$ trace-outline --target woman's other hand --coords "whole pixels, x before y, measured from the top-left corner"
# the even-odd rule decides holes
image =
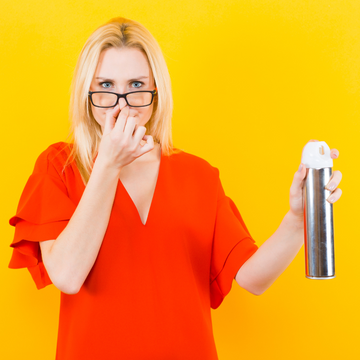
[[[290,188],[290,211],[301,221],[303,221],[304,212],[303,205],[303,189],[306,177],[306,166],[301,162],[302,168],[294,174],[294,178],[292,184]],[[331,203],[335,203],[340,197],[342,193],[341,189],[337,188],[342,178],[342,173],[337,170],[332,173],[328,183],[325,188],[331,192],[331,193],[326,200]],[[330,154],[331,158],[334,159],[338,158],[340,152],[336,149],[331,149]],[[315,142],[319,140],[311,140],[308,142]]]

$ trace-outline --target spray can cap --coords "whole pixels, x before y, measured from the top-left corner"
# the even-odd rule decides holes
[[[301,162],[308,168],[312,168],[316,169],[329,167],[333,167],[333,160],[330,155],[330,149],[326,142],[322,141],[316,142],[310,142],[306,144],[303,150]]]

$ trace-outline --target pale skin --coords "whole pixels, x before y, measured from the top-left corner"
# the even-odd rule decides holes
[[[279,227],[271,237],[262,244],[259,248],[242,266],[235,277],[236,282],[243,288],[255,295],[260,295],[266,291],[291,263],[301,248],[304,243],[303,187],[306,176],[306,167],[302,163],[303,166],[300,172],[295,173],[290,189],[290,209],[286,214]],[[340,198],[342,191],[338,186],[342,177],[342,172],[335,170],[325,188],[331,192],[327,199],[330,203],[334,203]],[[338,158],[340,152],[336,149],[331,149],[330,155],[332,159]],[[319,140],[309,140],[313,142]]]
[[[111,48],[102,52],[95,74],[90,87],[90,91],[109,91],[122,94],[138,90],[154,90],[156,86],[152,72],[146,57],[140,50],[133,48],[123,48],[121,49]],[[161,150],[160,145],[151,141],[154,146],[154,148],[143,154],[121,168],[120,177],[121,181],[137,207],[140,216],[143,223],[146,223],[147,218],[156,184],[160,162]],[[104,134],[107,113],[110,119],[108,130],[108,134],[112,130],[119,114],[123,112],[123,116],[127,118],[125,123],[135,124],[135,130],[140,126],[144,126],[149,120],[153,111],[154,101],[150,106],[142,107],[134,107],[128,106],[124,98],[120,98],[118,105],[121,111],[119,113],[119,108],[110,109],[103,109],[91,105],[92,111],[96,121],[101,125]],[[144,145],[144,139],[139,144]]]
[[[95,107],[91,104],[93,115],[103,130],[103,134],[94,166],[86,187],[77,207],[67,225],[56,240],[48,240],[40,242],[41,251],[44,265],[53,284],[64,293],[75,294],[79,291],[95,262],[106,231],[119,179],[119,177],[137,207],[142,223],[146,223],[159,169],[161,150],[158,144],[155,144],[151,135],[145,135],[146,130],[144,126],[151,117],[154,103],[147,107],[133,108],[127,105],[124,98],[120,98],[118,103],[114,108],[104,109]],[[140,89],[145,90],[155,90],[155,84],[150,67],[144,54],[139,49],[119,49],[112,48],[102,51],[89,91],[110,91],[122,94]],[[101,83],[107,79],[96,79],[96,77],[106,77],[109,82]]]
[[[133,200],[143,224],[146,222],[154,191],[159,169],[161,150],[159,145],[155,144],[151,135],[145,135],[146,130],[144,126],[150,119],[153,109],[153,104],[147,107],[133,108],[127,105],[124,98],[120,98],[116,107],[109,109],[103,109],[91,106],[94,117],[104,132],[92,173],[79,203],[67,226],[56,240],[50,240],[39,242],[45,267],[54,285],[63,292],[69,294],[77,294],[96,260],[107,227],[119,178]],[[290,190],[290,209],[277,230],[240,269],[236,276],[236,280],[241,287],[256,295],[263,293],[289,265],[303,244],[302,186],[306,172],[304,167],[301,172],[295,174]],[[122,94],[139,89],[146,90],[155,90],[155,84],[151,69],[144,54],[140,50],[127,48],[119,49],[111,48],[104,51],[101,55],[90,87],[90,91],[110,91]],[[333,202],[337,201],[341,195],[341,189],[336,189],[342,177],[340,171],[334,171],[331,180],[335,186],[332,190]],[[335,149],[331,149],[331,158],[336,158],[340,153]]]

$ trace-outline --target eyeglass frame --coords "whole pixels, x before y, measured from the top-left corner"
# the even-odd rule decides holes
[[[150,106],[153,102],[154,97],[157,93],[157,86],[153,91],[148,90],[144,90],[129,92],[124,94],[114,93],[116,92],[100,91],[90,91],[89,90],[88,95],[93,106],[101,108],[108,108],[115,107],[117,104],[120,98],[124,98],[128,106],[133,107],[143,107]],[[149,92],[152,94],[152,98],[150,104],[147,105],[135,106],[130,105],[127,99],[127,95],[135,93],[139,93],[140,92]],[[94,94],[95,93],[107,93],[114,94],[117,96],[117,100],[113,106],[100,106],[96,105],[93,103],[92,94]]]

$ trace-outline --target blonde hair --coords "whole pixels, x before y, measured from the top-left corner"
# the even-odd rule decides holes
[[[75,67],[71,85],[69,116],[71,124],[68,138],[72,144],[70,153],[65,165],[70,161],[75,161],[85,185],[89,180],[102,136],[102,130],[92,114],[88,93],[93,77],[95,73],[100,55],[103,50],[113,47],[118,48],[136,48],[142,51],[147,57],[157,89],[153,104],[153,112],[149,120],[146,124],[146,134],[152,135],[155,142],[160,142],[163,154],[168,155],[176,153],[178,149],[174,148],[172,140],[171,124],[173,108],[173,104],[170,75],[163,55],[160,46],[150,32],[140,23],[126,18],[118,17],[113,18],[93,32],[87,40],[82,49]]]

